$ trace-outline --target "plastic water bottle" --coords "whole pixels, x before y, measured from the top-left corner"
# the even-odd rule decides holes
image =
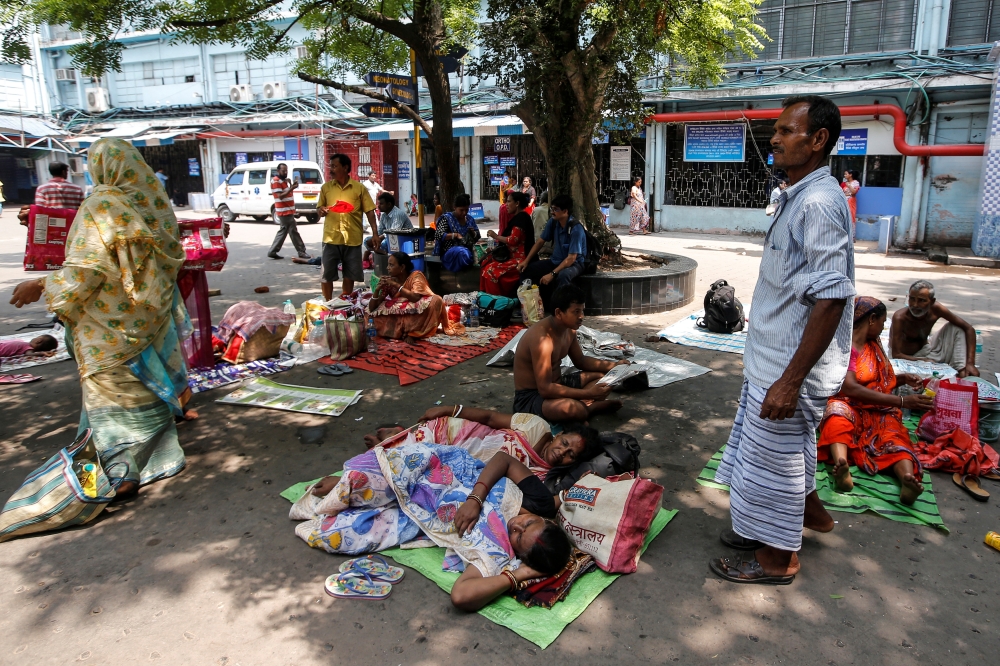
[[[294,315],[296,312],[295,307],[291,300],[289,299],[284,302],[283,308],[283,312],[286,314],[290,314]]]
[[[983,340],[982,336],[981,331],[977,330],[976,333],[976,347],[975,347],[977,355],[982,354],[983,348]]]
[[[470,311],[469,324],[470,328],[478,328],[480,325],[480,314],[478,304],[475,300],[471,306]]]
[[[487,242],[487,248],[491,253],[496,247],[496,240],[492,237],[488,237]]]
[[[367,335],[367,351],[370,353],[377,353],[377,347],[376,338],[377,332],[374,324],[374,320],[371,315],[368,320]]]

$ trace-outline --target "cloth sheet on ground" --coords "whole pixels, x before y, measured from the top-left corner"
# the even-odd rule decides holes
[[[401,386],[409,385],[430,377],[450,367],[503,346],[518,332],[520,326],[509,326],[499,331],[491,343],[483,346],[473,345],[458,347],[445,347],[422,339],[411,344],[400,340],[379,339],[377,353],[364,352],[342,362],[353,368],[384,374],[397,376]],[[329,365],[334,362],[328,357],[320,359],[320,363]]]
[[[710,372],[709,368],[635,345],[625,340],[617,333],[598,331],[582,325],[578,330],[578,338],[585,355],[603,359],[616,359],[627,358],[647,372],[650,388],[655,388]],[[488,366],[512,365],[519,336],[506,344],[500,352],[490,359]],[[562,367],[572,367],[572,362],[567,355],[562,362]]]
[[[33,339],[42,335],[50,335],[56,339],[58,343],[57,348],[52,356],[31,358],[19,357],[3,358],[0,362],[0,371],[6,372],[20,370],[36,366],[68,360],[70,356],[66,348],[64,331],[63,327],[57,325],[51,329],[37,329],[4,336],[0,336],[0,342],[17,341],[29,342]]]
[[[426,338],[428,342],[439,345],[452,347],[471,346],[469,345],[485,346],[490,345],[495,339],[502,329],[483,326],[478,328],[466,328],[464,333],[460,335],[437,334],[433,336]]]
[[[247,379],[278,373],[292,368],[296,364],[297,358],[283,353],[279,358],[262,359],[243,364],[234,365],[229,363],[221,362],[217,364],[212,368],[203,368],[188,370],[188,385],[193,393],[199,393]]]
[[[548,578],[533,586],[535,590],[532,596],[539,605],[528,607],[523,599],[507,595],[499,597],[477,612],[497,624],[504,626],[544,649],[553,642],[568,625],[578,617],[620,574],[609,574],[595,568],[585,568],[586,561],[575,556],[576,568]],[[392,558],[399,564],[413,569],[435,583],[449,594],[459,573],[444,570],[446,550],[431,543],[430,547],[405,547],[416,544],[412,541],[402,546],[383,550],[381,554]],[[678,511],[660,509],[649,529],[642,548],[643,553]],[[293,485],[281,493],[282,497],[295,504],[318,479]],[[551,602],[551,608],[544,607],[543,602]],[[552,598],[562,595],[558,603]]]

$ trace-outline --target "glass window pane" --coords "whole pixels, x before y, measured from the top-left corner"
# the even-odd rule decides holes
[[[255,170],[249,172],[248,184],[255,185],[266,184],[267,180],[266,179],[267,170]]]
[[[229,185],[242,185],[243,183],[245,171],[236,171],[231,174],[228,181]]]

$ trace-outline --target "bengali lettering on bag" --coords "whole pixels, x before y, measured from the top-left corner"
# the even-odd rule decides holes
[[[598,545],[602,544],[606,535],[598,532],[574,525],[563,519],[562,524],[563,528],[575,541],[579,545],[581,543],[592,543],[596,542]]]

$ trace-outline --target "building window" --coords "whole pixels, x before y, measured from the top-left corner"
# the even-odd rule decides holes
[[[194,83],[195,81],[195,76],[193,75],[186,75],[185,78],[185,83]]]
[[[142,63],[143,71],[143,80],[150,80],[155,78],[154,69],[154,63],[150,62]]]
[[[236,152],[219,152],[222,170],[225,175],[232,172],[237,166]],[[246,152],[247,163],[270,161],[274,159],[272,152]]]
[[[830,161],[832,174],[838,181],[842,180],[844,172],[848,170],[857,170],[861,175],[860,181],[864,187],[886,187],[897,188],[901,186],[902,178],[903,156],[899,155],[872,155],[862,156],[831,156]]]
[[[1000,20],[994,0],[952,0],[948,36],[948,46],[955,46],[977,44],[991,42],[1000,39]]]

